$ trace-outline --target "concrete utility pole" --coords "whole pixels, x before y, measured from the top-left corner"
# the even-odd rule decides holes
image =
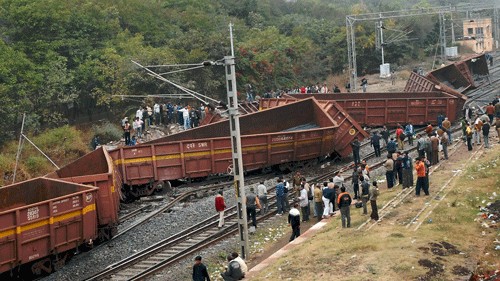
[[[450,17],[451,33],[451,40],[452,44],[455,44],[456,43],[455,39],[454,24],[452,15],[454,14],[450,13]]]
[[[380,33],[380,39],[381,57],[381,64],[383,65],[385,64],[384,57],[384,46],[383,33],[384,25],[383,27],[382,15],[380,15],[379,27]]]
[[[445,21],[446,21],[444,13],[440,13],[439,16],[440,35],[439,35],[441,50],[441,56],[442,62],[443,64],[446,60],[446,26]]]
[[[495,54],[498,47],[498,41],[500,40],[499,27],[499,14],[498,9],[499,8],[495,7],[493,15],[493,24],[494,38]]]
[[[232,26],[234,26],[230,23],[231,56],[224,56],[224,62],[227,86],[228,107],[230,126],[232,149],[234,180],[234,185],[237,197],[238,223],[240,238],[241,255],[244,260],[247,256],[249,247],[248,240],[248,227],[246,207],[246,201],[242,155],[240,128],[238,106],[237,90],[235,70],[235,63],[233,41]]]
[[[23,117],[22,122],[20,134],[18,148],[16,155],[16,159],[15,166],[13,173],[13,179],[12,184],[14,184],[16,179],[17,171],[17,169],[21,153],[23,144],[23,138],[25,121],[26,113],[23,113]]]

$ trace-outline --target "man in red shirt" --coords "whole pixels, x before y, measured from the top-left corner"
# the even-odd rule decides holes
[[[396,132],[396,137],[398,145],[398,149],[400,150],[404,150],[404,141],[405,135],[402,127],[398,125],[398,129],[397,127],[395,134]]]
[[[219,221],[218,228],[220,228],[224,226],[224,211],[226,207],[223,196],[223,194],[222,190],[220,191],[219,191],[215,198],[215,208],[218,213],[219,211]]]
[[[425,127],[425,132],[426,132],[428,136],[430,136],[433,130],[433,127],[429,122],[426,128]]]

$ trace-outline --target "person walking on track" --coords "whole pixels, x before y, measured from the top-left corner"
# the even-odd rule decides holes
[[[223,190],[219,191],[215,198],[215,208],[218,213],[219,211],[219,221],[218,228],[220,228],[224,226],[224,212],[226,207],[223,195]]]

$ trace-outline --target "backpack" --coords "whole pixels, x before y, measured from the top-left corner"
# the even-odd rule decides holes
[[[400,140],[403,141],[405,140],[406,136],[404,133],[401,133],[399,136]]]
[[[362,186],[362,195],[369,195],[369,186],[370,186],[368,182],[364,181],[363,182],[361,186]]]

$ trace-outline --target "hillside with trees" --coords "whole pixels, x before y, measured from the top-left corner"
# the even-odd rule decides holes
[[[176,89],[147,75],[130,61],[135,60],[144,65],[198,63],[208,60],[217,60],[230,53],[228,23],[233,22],[239,87],[251,83],[257,92],[294,87],[306,83],[322,82],[328,75],[345,73],[347,62],[345,15],[394,10],[406,8],[444,5],[439,2],[392,0],[388,1],[306,0],[216,0],[210,1],[188,0],[112,0],[108,1],[86,0],[71,1],[55,0],[0,0],[0,96],[1,100],[0,145],[15,137],[20,128],[22,112],[27,112],[27,130],[34,132],[104,117],[110,118],[123,111],[128,103],[115,95],[138,95],[176,93]],[[402,41],[385,47],[386,56],[396,65],[432,53],[437,43],[435,29],[436,17],[429,16],[427,20],[409,18],[386,23],[395,28],[411,28],[414,40]],[[171,79],[206,95],[224,99],[225,89],[223,70],[219,67],[212,67],[172,75]],[[375,29],[372,21],[357,26],[356,34],[357,38],[359,70],[370,71],[379,67],[380,54],[375,49]]]

